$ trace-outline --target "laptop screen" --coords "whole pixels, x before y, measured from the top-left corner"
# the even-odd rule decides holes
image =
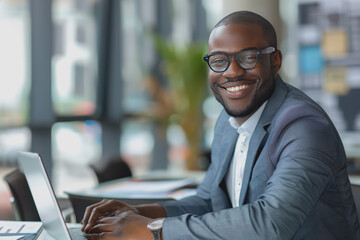
[[[71,240],[69,233],[52,187],[45,169],[39,154],[35,153],[25,152],[18,152],[18,160],[20,165],[24,172],[26,178],[35,203],[37,209],[45,230],[51,235],[58,239]]]

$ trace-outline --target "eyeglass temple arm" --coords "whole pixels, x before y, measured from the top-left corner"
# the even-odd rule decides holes
[[[261,54],[266,54],[274,52],[276,50],[275,47],[270,47],[263,49],[261,52]]]

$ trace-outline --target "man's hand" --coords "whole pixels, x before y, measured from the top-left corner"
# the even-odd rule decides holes
[[[136,240],[140,239],[143,240],[152,240],[153,238],[151,231],[147,229],[147,225],[152,219],[137,214],[133,211],[123,211],[114,216],[106,217],[102,218],[98,220],[95,226],[88,230],[86,235],[87,239],[92,240],[97,240],[101,239],[110,240]]]
[[[88,232],[93,229],[93,228],[98,222],[107,217],[113,217],[118,215],[123,212],[129,212],[138,213],[137,209],[129,205],[119,201],[113,200],[103,200],[100,202],[92,205],[86,208],[86,209],[83,220],[82,221],[83,226],[82,226],[81,230],[85,232]]]

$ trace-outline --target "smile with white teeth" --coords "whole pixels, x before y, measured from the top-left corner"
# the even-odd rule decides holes
[[[237,86],[226,88],[226,90],[230,92],[234,92],[242,90],[248,88],[248,85],[240,85],[242,86]]]

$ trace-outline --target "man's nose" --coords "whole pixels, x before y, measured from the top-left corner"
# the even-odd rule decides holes
[[[230,64],[226,71],[223,74],[223,76],[228,77],[232,77],[241,75],[245,73],[245,70],[241,67],[239,65],[236,61],[234,56],[231,56]]]

